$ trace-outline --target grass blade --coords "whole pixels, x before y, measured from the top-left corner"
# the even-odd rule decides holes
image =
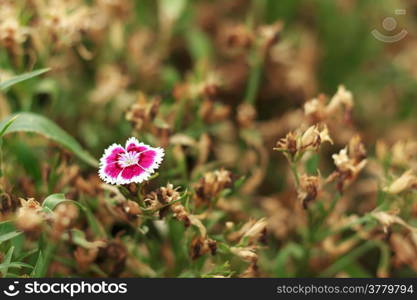
[[[3,82],[0,82],[0,90],[4,90],[14,85],[23,81],[27,80],[45,73],[51,69],[49,68],[43,68],[45,69],[41,69],[26,73],[13,77]]]

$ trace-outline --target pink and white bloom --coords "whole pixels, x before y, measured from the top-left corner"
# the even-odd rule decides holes
[[[139,183],[147,180],[150,176],[159,166],[162,161],[164,154],[164,150],[161,148],[155,148],[140,142],[136,138],[132,137],[127,140],[125,148],[118,144],[113,144],[106,149],[100,161],[99,177],[107,183],[114,184],[120,184]]]

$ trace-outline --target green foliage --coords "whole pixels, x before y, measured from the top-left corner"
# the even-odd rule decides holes
[[[47,72],[51,69],[48,68],[43,69],[37,70],[30,72],[15,76],[5,81],[1,82],[0,83],[0,90],[5,90],[10,87],[23,81],[25,81],[34,77],[38,76]]]
[[[36,133],[45,137],[61,145],[73,153],[82,160],[92,166],[96,167],[98,164],[97,160],[93,157],[85,150],[81,146],[75,139],[59,127],[53,122],[42,116],[32,113],[23,112],[16,115],[8,117],[0,123],[0,128],[2,128],[3,135],[18,132],[23,132]]]

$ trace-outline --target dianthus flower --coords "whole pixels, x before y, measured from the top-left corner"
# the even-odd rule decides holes
[[[99,175],[101,179],[110,184],[120,184],[139,183],[147,180],[150,176],[159,166],[162,161],[164,154],[164,150],[161,148],[155,148],[140,142],[136,138],[132,137],[127,140],[125,148],[118,144],[113,144],[106,149],[100,161]]]

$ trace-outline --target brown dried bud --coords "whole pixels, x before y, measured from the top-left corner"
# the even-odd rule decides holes
[[[319,188],[320,190],[320,178],[316,176],[309,176],[305,174],[303,174],[300,179],[300,187],[298,191],[298,199],[302,202],[303,208],[304,206],[305,210],[310,202],[315,200],[318,194]]]
[[[212,254],[210,255],[215,255],[217,250],[217,242],[213,240],[206,237],[198,236],[192,240],[191,245],[191,250],[190,254],[192,259],[194,260],[208,253]]]
[[[221,33],[220,38],[220,42],[225,49],[226,50],[237,50],[248,49],[252,44],[254,40],[254,37],[252,33],[248,28],[248,27],[242,24],[227,24],[223,26],[220,32]]]
[[[99,248],[97,247],[86,249],[80,247],[76,247],[78,248],[74,251],[74,257],[76,262],[78,266],[82,271],[87,270],[90,265],[96,260]]]
[[[155,191],[150,193],[146,195],[144,201],[148,208],[153,211],[158,212],[160,218],[163,218],[168,211],[171,210],[175,218],[181,222],[187,227],[191,224],[188,213],[183,205],[179,202],[174,202],[180,199],[180,194],[177,190],[177,188],[174,188],[172,184],[167,184],[167,187],[161,187]],[[167,204],[172,204],[168,206]]]
[[[366,153],[363,144],[358,136],[354,136],[351,140],[348,147],[346,147],[337,154],[333,154],[332,157],[337,168],[337,172],[335,173],[335,177],[338,178],[338,188],[341,193],[344,187],[352,182],[356,179],[360,172],[365,166],[368,160],[364,159]]]
[[[229,170],[221,169],[211,172],[205,173],[203,177],[195,187],[195,198],[198,204],[202,204],[204,203],[209,204],[211,200],[219,195],[221,191],[228,187],[232,185],[232,174]]]
[[[17,208],[19,204],[20,203],[16,200],[13,200],[13,199],[9,194],[5,193],[1,193],[0,196],[0,215],[5,215],[9,213],[14,212]]]
[[[204,99],[200,107],[199,114],[202,119],[207,123],[210,124],[222,121],[228,118],[230,114],[230,107],[213,101],[214,100],[208,99]]]
[[[118,277],[123,271],[125,267],[126,261],[128,254],[126,247],[118,238],[108,243],[106,247],[100,248],[96,261],[101,267],[105,271],[112,277]]]
[[[160,103],[160,99],[154,98],[149,99],[142,93],[140,93],[137,101],[130,107],[126,113],[126,119],[131,122],[136,130],[141,130],[143,126],[148,126],[150,121],[151,122],[154,120],[159,110]]]
[[[141,214],[141,210],[138,204],[135,202],[131,200],[128,200],[124,201],[118,202],[116,208],[119,214],[124,220],[128,222],[132,222],[137,221],[140,214]]]
[[[21,230],[30,235],[37,235],[41,230],[41,225],[45,218],[45,216],[42,211],[41,205],[37,201],[32,198],[25,200],[21,198],[20,200],[22,206],[18,209],[16,217],[15,222],[16,227]]]

